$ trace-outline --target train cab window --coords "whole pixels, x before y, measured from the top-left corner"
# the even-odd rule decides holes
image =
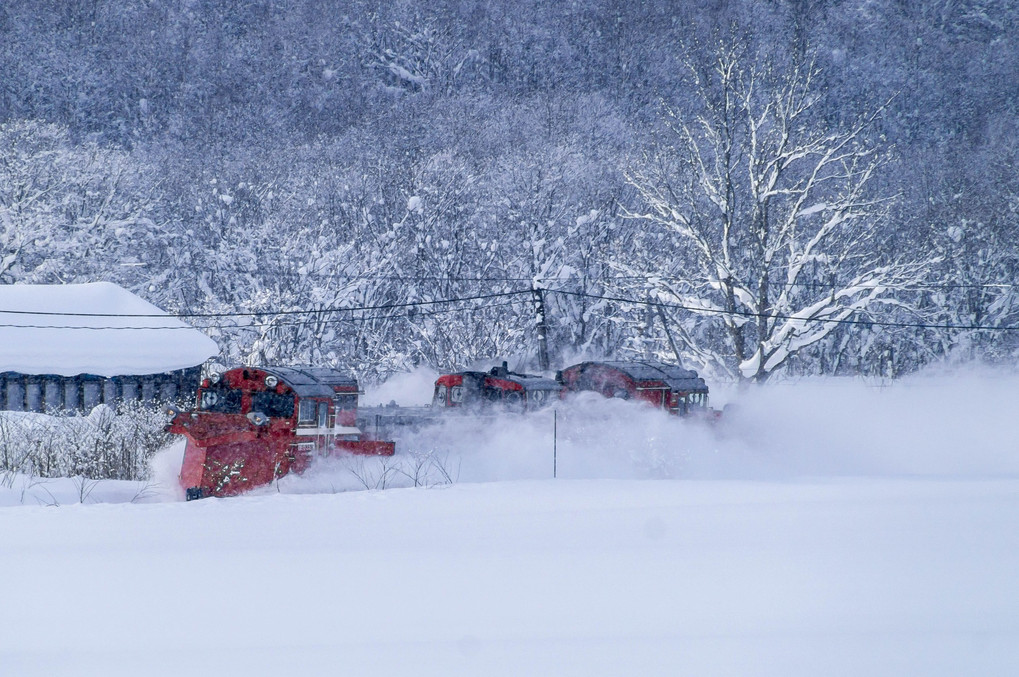
[[[463,401],[463,387],[464,386],[460,385],[450,387],[450,402],[457,404],[461,404]]]
[[[540,390],[534,390],[529,393],[528,397],[531,403],[535,406],[539,406],[543,404],[546,400],[547,395],[546,391]]]
[[[313,425],[315,422],[316,403],[314,401],[306,399],[302,399],[299,404],[298,421],[299,425]]]
[[[437,406],[447,406],[447,387],[441,384],[436,386],[435,392],[433,400],[433,404]]]
[[[678,393],[676,396],[677,405],[676,409],[678,414],[685,417],[689,412],[690,404],[690,394]]]
[[[316,423],[319,428],[323,428],[327,427],[328,417],[328,405],[324,402],[319,402],[317,408],[317,419]]]
[[[242,391],[228,388],[211,388],[202,391],[200,399],[200,408],[206,411],[220,413],[230,413],[232,414],[241,413],[242,401]]]
[[[691,406],[698,407],[702,407],[706,406],[707,402],[707,395],[704,393],[692,393],[688,395],[688,400]]]
[[[295,398],[293,394],[280,394],[268,391],[254,393],[252,400],[252,411],[259,411],[271,418],[291,418],[294,413]]]

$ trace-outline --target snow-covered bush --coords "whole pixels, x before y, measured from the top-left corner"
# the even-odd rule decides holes
[[[115,409],[102,405],[86,415],[56,416],[10,412],[0,412],[0,482],[18,473],[42,477],[78,476],[97,479],[146,480],[149,457],[172,442],[171,436],[164,432],[165,416],[161,411],[134,403],[126,403]]]

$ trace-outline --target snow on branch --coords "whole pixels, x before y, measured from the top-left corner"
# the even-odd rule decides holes
[[[721,45],[712,71],[695,79],[700,105],[693,113],[664,105],[663,120],[675,143],[661,145],[625,174],[628,183],[637,193],[639,205],[625,213],[669,237],[678,259],[688,263],[682,271],[700,293],[678,292],[662,282],[653,285],[660,299],[680,300],[688,312],[714,310],[724,332],[686,335],[689,350],[712,350],[744,379],[763,380],[787,363],[792,356],[830,336],[839,322],[889,304],[909,305],[895,294],[903,284],[921,281],[934,260],[918,250],[910,260],[892,261],[881,239],[881,226],[894,199],[876,191],[874,178],[884,165],[883,149],[869,145],[865,133],[883,107],[848,126],[831,128],[811,112],[824,95],[813,88],[819,72],[813,62],[783,68],[768,60],[759,61],[739,46]]]

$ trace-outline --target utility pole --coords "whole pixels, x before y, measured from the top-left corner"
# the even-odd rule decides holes
[[[671,347],[675,355],[677,364],[682,366],[682,360],[680,356],[680,353],[674,340],[661,305],[656,305],[657,312],[661,320],[667,337]]]
[[[536,286],[532,286],[533,299],[535,304],[535,316],[538,341],[538,349],[539,367],[542,372],[547,372],[549,369],[549,361],[547,335],[546,314],[544,298],[544,290]]]
[[[651,337],[653,333],[654,316],[654,309],[649,296],[646,308],[645,319],[643,323],[638,325],[637,331],[642,347],[644,360],[651,360],[653,357],[653,350]]]

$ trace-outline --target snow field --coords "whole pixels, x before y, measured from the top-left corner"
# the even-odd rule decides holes
[[[1012,674],[1019,665],[1019,595],[1014,576],[1019,560],[1019,480],[846,480],[806,482],[672,481],[541,481],[305,496],[271,495],[180,504],[32,507],[6,511],[0,532],[4,609],[0,616],[0,655],[10,674],[280,674],[515,675],[722,674],[745,675],[887,674]]]
[[[773,386],[743,394],[720,428],[678,421],[628,403],[594,400],[560,408],[558,422],[559,479],[551,480],[551,416],[543,412],[520,420],[459,420],[406,435],[394,459],[364,459],[364,466],[331,460],[249,496],[182,503],[173,484],[180,448],[157,458],[154,484],[100,483],[80,506],[73,480],[49,481],[45,492],[56,499],[11,499],[18,485],[1,491],[0,529],[0,673],[13,675],[346,674],[397,675],[1014,675],[1019,669],[1019,425],[1013,412],[1019,378],[984,373],[910,379],[885,387],[829,380]],[[457,475],[450,485],[433,473],[427,486],[364,492],[362,479],[388,472],[389,487],[410,486],[414,455],[432,454]]]

